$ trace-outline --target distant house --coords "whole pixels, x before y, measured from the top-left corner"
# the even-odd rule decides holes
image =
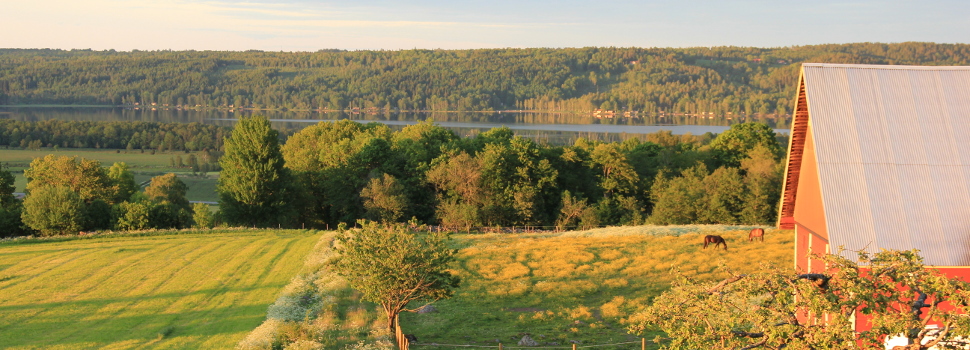
[[[801,69],[778,227],[795,230],[795,268],[801,272],[821,272],[826,268],[821,261],[809,259],[809,253],[839,253],[839,248],[844,246],[843,256],[854,259],[855,251],[904,250],[919,249],[927,265],[937,268],[946,275],[970,281],[970,67],[889,66],[830,64],[804,64]]]

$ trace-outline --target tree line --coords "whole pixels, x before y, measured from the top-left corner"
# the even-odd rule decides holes
[[[661,48],[605,48],[360,51],[329,50],[316,52],[116,51],[29,49],[0,49],[0,104],[92,104],[281,109],[329,109],[372,108],[388,110],[503,110],[512,109],[589,112],[594,109],[640,111],[647,114],[684,113],[722,116],[789,114],[800,62],[937,65],[970,65],[970,45],[908,42],[891,44],[873,43],[799,46],[775,48],[729,47]]]
[[[648,140],[631,139],[614,144],[581,139],[571,146],[551,146],[514,136],[508,128],[497,128],[470,138],[460,138],[453,132],[427,121],[395,132],[380,123],[360,124],[352,121],[322,122],[296,133],[282,145],[264,117],[242,118],[227,141],[219,187],[222,215],[227,222],[249,226],[293,226],[324,227],[366,219],[385,222],[401,222],[413,219],[461,231],[483,226],[554,226],[565,229],[611,225],[716,223],[768,224],[774,222],[781,183],[783,150],[771,128],[761,123],[740,123],[713,139],[663,132],[649,135]]]
[[[428,120],[396,131],[381,123],[360,124],[352,121],[322,122],[294,133],[283,145],[265,117],[242,118],[224,142],[219,183],[220,213],[202,220],[209,226],[218,218],[228,224],[264,227],[333,227],[363,219],[387,222],[402,222],[413,219],[455,230],[500,226],[555,226],[562,229],[586,228],[607,225],[722,223],[768,224],[774,221],[780,188],[783,150],[771,128],[761,123],[740,123],[716,137],[679,135],[663,132],[647,135],[647,142],[636,138],[610,143],[581,139],[569,146],[551,146],[513,135],[509,128],[497,128],[466,139]],[[172,174],[154,178],[143,192],[134,183],[126,165],[120,162],[104,169],[97,161],[50,155],[34,160],[24,173],[28,180],[26,200],[3,202],[9,227],[21,225],[3,232],[45,232],[51,234],[101,229],[185,228],[200,223],[192,215],[210,215],[206,209],[190,208],[184,197],[185,185]],[[53,213],[72,212],[58,220]],[[30,217],[43,215],[46,225]],[[12,197],[12,175],[6,192]],[[49,226],[62,221],[68,226]]]
[[[189,123],[169,123],[134,121],[74,121],[64,120],[20,121],[9,119],[0,119],[0,146],[36,149],[43,147],[128,149],[170,151],[220,151],[223,146],[223,140],[230,132],[232,128],[195,122]]]

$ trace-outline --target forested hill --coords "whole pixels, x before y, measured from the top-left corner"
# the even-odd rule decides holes
[[[719,47],[709,48],[611,48],[354,51],[326,50],[312,53],[183,51],[116,51],[0,49],[0,105],[44,104],[151,104],[197,107],[318,109],[375,108],[394,110],[551,110],[589,112],[597,108],[616,111],[633,110],[648,114],[664,113],[762,114],[787,114],[801,62],[931,65],[970,65],[970,44],[901,43],[897,44],[862,43],[772,48]]]

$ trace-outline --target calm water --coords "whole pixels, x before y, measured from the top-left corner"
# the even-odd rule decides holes
[[[363,122],[381,122],[397,130],[430,118],[443,127],[455,130],[461,135],[471,135],[497,127],[506,126],[523,136],[552,139],[570,139],[579,136],[615,134],[646,134],[668,129],[674,134],[689,134],[719,133],[728,129],[730,124],[740,122],[740,120],[710,119],[699,117],[685,117],[597,118],[587,115],[547,113],[473,113],[447,113],[443,112],[423,113],[358,113],[291,111],[244,111],[208,110],[204,111],[167,109],[134,109],[103,107],[0,107],[0,118],[34,121],[57,119],[64,120],[145,121],[190,123],[195,122],[231,126],[239,116],[259,114],[269,117],[275,128],[297,130],[321,121],[331,121],[347,119]],[[780,134],[788,134],[787,121],[776,124],[774,120],[765,120]]]

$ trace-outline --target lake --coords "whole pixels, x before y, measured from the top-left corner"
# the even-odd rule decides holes
[[[0,118],[31,121],[52,120],[134,121],[175,122],[184,123],[195,122],[231,126],[238,117],[256,114],[268,116],[275,128],[292,131],[298,130],[318,122],[348,119],[364,123],[379,122],[397,129],[429,119],[464,136],[470,136],[493,128],[505,126],[515,131],[517,135],[536,138],[556,143],[568,142],[574,138],[596,136],[597,139],[615,139],[667,130],[677,135],[688,134],[697,135],[722,132],[743,119],[708,118],[693,116],[644,117],[632,118],[621,117],[599,118],[589,115],[561,113],[505,112],[438,112],[370,113],[295,111],[180,110],[172,108],[155,108],[75,107],[0,107]],[[774,119],[762,120],[775,128],[775,133],[788,134],[787,121],[776,123]]]

